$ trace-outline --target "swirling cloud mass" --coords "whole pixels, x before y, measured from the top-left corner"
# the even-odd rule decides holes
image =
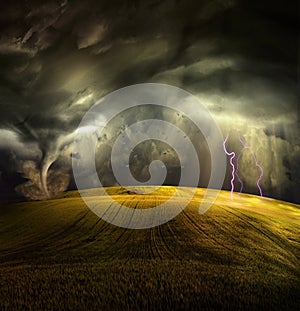
[[[181,88],[198,97],[204,106],[208,108],[225,136],[229,134],[227,149],[239,153],[243,147],[240,142],[239,136],[251,147],[265,172],[261,184],[265,195],[300,203],[300,145],[297,70],[297,1],[290,1],[288,6],[278,1],[266,2],[262,1],[218,0],[183,1],[179,0],[115,1],[63,1],[16,1],[5,4],[1,2],[0,73],[0,200],[7,200],[23,197],[34,199],[46,199],[62,191],[75,188],[71,167],[73,158],[80,158],[80,153],[73,149],[75,134],[98,130],[90,128],[77,128],[84,114],[91,106],[105,95],[122,87],[138,83],[150,82],[170,84]],[[205,140],[193,125],[176,112],[152,110],[142,106],[133,113],[118,116],[107,130],[106,134],[98,137],[98,147],[96,157],[96,167],[104,185],[113,185],[117,183],[111,171],[110,155],[113,143],[118,134],[134,122],[156,117],[163,117],[186,132],[200,155],[201,175],[199,186],[205,186],[209,175],[210,159]],[[132,175],[142,182],[149,178],[148,164],[155,159],[165,162],[168,169],[166,184],[176,184],[180,175],[178,159],[170,146],[157,141],[148,141],[136,147],[130,158]],[[260,173],[253,162],[253,157],[244,151],[239,163],[239,176],[243,181],[243,191],[257,194],[256,182]],[[231,172],[229,168],[223,188],[230,189]]]

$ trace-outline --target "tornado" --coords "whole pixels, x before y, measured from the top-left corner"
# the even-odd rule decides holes
[[[49,169],[54,162],[56,161],[57,157],[57,152],[52,152],[54,153],[49,154],[49,152],[45,152],[47,153],[43,153],[43,156],[41,162],[40,171],[40,175],[41,185],[42,189],[47,197],[48,199],[50,196],[50,194],[48,188],[47,180]]]

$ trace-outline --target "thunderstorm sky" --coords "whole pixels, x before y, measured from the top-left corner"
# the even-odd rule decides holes
[[[227,148],[238,153],[243,149],[239,136],[251,147],[264,171],[261,186],[265,195],[293,202],[300,202],[300,145],[298,84],[297,1],[250,1],[235,0],[163,1],[156,0],[148,1],[63,1],[13,1],[7,4],[1,3],[0,28],[0,200],[4,201],[22,197],[42,199],[75,186],[72,174],[72,158],[81,156],[73,150],[73,142],[77,127],[85,112],[103,96],[122,87],[138,83],[150,82],[171,84],[188,91],[199,98],[203,105],[209,109],[224,136],[229,135]],[[178,176],[178,162],[174,156],[172,148],[157,142],[138,146],[131,158],[133,175],[142,180],[148,179],[147,165],[154,158],[166,161],[170,170],[167,180],[168,184],[176,183]],[[132,114],[115,121],[114,130],[108,130],[106,138],[101,137],[96,165],[106,185],[113,185],[116,181],[112,178],[109,156],[115,135],[125,126],[135,121],[157,116],[160,112],[141,109]],[[259,195],[256,183],[260,173],[250,152],[246,151],[241,158],[239,173],[244,182],[244,191]],[[192,125],[182,125],[202,155],[201,164],[209,161],[204,139],[198,135]],[[47,172],[48,195],[43,186],[42,172]],[[230,189],[230,166],[224,184],[224,189]],[[180,126],[180,120],[170,113],[167,119]],[[205,178],[199,183],[205,185]]]

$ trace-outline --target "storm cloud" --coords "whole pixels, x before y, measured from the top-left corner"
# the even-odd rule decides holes
[[[47,197],[48,181],[43,180],[43,172],[49,175],[51,196],[72,186],[71,159],[76,155],[72,149],[72,143],[76,129],[85,112],[102,97],[110,92],[131,84],[147,82],[166,83],[182,88],[197,96],[210,111],[225,136],[229,134],[228,148],[237,152],[241,151],[240,134],[252,149],[265,172],[261,184],[266,195],[299,203],[300,157],[299,108],[297,76],[297,1],[290,1],[288,6],[278,1],[244,1],[240,0],[188,1],[173,0],[165,1],[62,1],[16,1],[1,5],[0,28],[0,122],[1,182],[13,184],[19,193],[34,199]],[[245,182],[245,191],[257,194],[256,181],[258,172],[246,152],[241,159],[240,174]],[[108,185],[115,182],[110,174],[110,165],[107,157],[112,143],[105,143],[98,165],[99,170]],[[143,168],[150,159],[136,161],[137,176],[143,180],[148,176]],[[164,154],[166,147],[154,144],[150,154]],[[229,189],[229,170],[223,189]],[[141,112],[139,118],[148,118],[150,114]],[[172,175],[176,181],[177,171]]]

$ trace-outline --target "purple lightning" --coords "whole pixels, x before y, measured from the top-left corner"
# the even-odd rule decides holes
[[[247,149],[250,151],[255,162],[256,167],[258,167],[260,171],[260,175],[258,179],[256,184],[260,194],[260,196],[263,196],[262,190],[260,184],[260,182],[263,176],[263,169],[259,163],[258,164],[256,156],[255,154],[252,150],[246,143],[244,137],[243,139],[240,133],[239,135],[239,139],[243,147],[237,159],[236,170],[236,172],[235,173],[241,185],[240,192],[242,191],[243,187],[243,183],[241,179],[239,178],[238,173],[238,166],[239,160],[244,151]]]
[[[228,138],[228,134],[223,143],[223,147],[224,151],[226,154],[226,155],[230,156],[230,164],[232,168],[231,181],[231,199],[232,199],[234,188],[234,181],[235,171],[235,167],[233,161],[233,160],[235,156],[235,152],[231,151],[233,152],[228,152],[226,148],[226,143]]]
[[[241,193],[243,189],[243,182],[239,176],[238,174],[239,166],[239,162],[240,158],[243,153],[243,151],[246,149],[243,147],[237,158],[236,163],[236,169],[235,174],[240,184],[240,189],[239,193]]]

